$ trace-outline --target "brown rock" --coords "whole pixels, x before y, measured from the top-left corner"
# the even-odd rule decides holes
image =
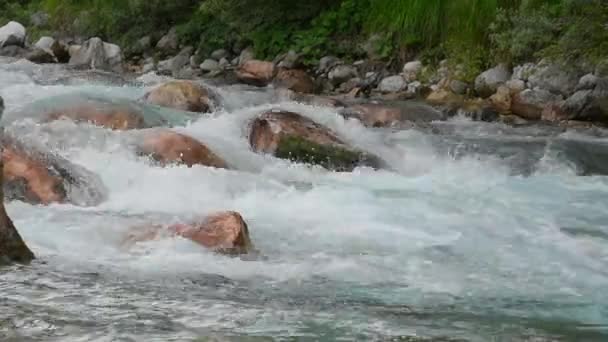
[[[357,105],[348,108],[348,110],[353,116],[358,118],[363,124],[369,127],[391,127],[401,122],[402,118],[402,112],[400,108],[374,104],[363,104]]]
[[[275,72],[274,64],[271,62],[262,61],[258,60],[248,60],[240,65],[236,73],[237,78],[242,82],[248,84],[256,86],[265,86],[269,84],[272,80],[274,76]]]
[[[458,104],[463,102],[463,97],[459,95],[455,94],[448,90],[444,89],[438,89],[428,94],[426,100],[429,104],[434,105],[453,105]]]
[[[271,154],[279,158],[305,163],[319,165],[331,170],[342,171],[351,171],[359,165],[364,165],[379,168],[383,164],[380,159],[376,157],[350,147],[341,140],[336,134],[326,127],[322,126],[307,118],[295,113],[276,110],[264,113],[253,122],[249,139],[253,150],[257,152]]]
[[[286,88],[294,91],[298,93],[313,93],[315,89],[314,81],[306,72],[302,70],[290,69],[280,69],[274,79],[275,86],[280,87]]]
[[[543,109],[541,115],[541,120],[551,122],[559,122],[568,119],[568,114],[564,112],[563,108],[561,103],[548,103]]]
[[[98,103],[93,103],[85,104],[86,103],[65,106],[64,108],[48,113],[43,121],[48,122],[63,119],[69,119],[78,122],[87,122],[97,126],[103,127],[114,130],[125,130],[145,128],[146,125],[142,113],[127,106]]]
[[[231,211],[226,211],[213,214],[198,222],[182,224],[175,224],[165,228],[161,226],[152,226],[133,230],[127,237],[122,245],[128,246],[138,242],[160,239],[165,231],[174,236],[180,236],[189,239],[198,244],[219,253],[234,255],[241,254],[245,254],[253,251],[253,245],[250,238],[247,224],[239,213]]]
[[[148,103],[164,107],[185,111],[205,113],[213,110],[215,100],[213,95],[208,89],[201,85],[194,82],[179,80],[181,81],[173,81],[160,85],[149,92],[144,96],[144,100]]]
[[[536,120],[541,119],[543,110],[546,106],[559,101],[561,98],[548,92],[548,91],[540,89],[527,89],[519,93],[513,95],[511,109],[512,113],[528,120]]]
[[[146,134],[140,147],[140,153],[149,156],[164,165],[173,163],[180,164],[184,164],[190,167],[194,165],[201,165],[219,168],[227,168],[226,162],[219,157],[203,144],[192,137],[168,130],[154,131]]]
[[[496,93],[494,95],[490,96],[489,100],[493,108],[500,113],[506,113],[510,112],[512,100],[511,91],[508,87],[504,86],[499,86]]]

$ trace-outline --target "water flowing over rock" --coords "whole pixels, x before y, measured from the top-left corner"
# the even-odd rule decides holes
[[[265,86],[269,84],[272,80],[274,76],[275,72],[275,68],[273,63],[265,61],[255,60],[249,60],[242,63],[237,70],[236,75],[239,80],[244,83],[256,86]]]
[[[355,118],[361,121],[365,126],[372,127],[410,127],[413,123],[420,122],[427,122],[443,120],[443,116],[441,112],[429,106],[422,103],[403,101],[399,101],[394,103],[379,104],[371,103],[354,105],[341,110],[340,114],[348,118]]]
[[[17,22],[11,21],[4,26],[0,27],[0,48],[7,46],[24,46],[26,34],[26,30],[24,26]]]
[[[329,129],[307,118],[296,113],[278,110],[274,110],[262,114],[253,121],[249,138],[251,146],[255,152],[271,154],[282,159],[322,166],[329,170],[342,171],[351,171],[358,166],[370,166],[376,168],[382,167],[382,161],[377,157],[350,147],[339,138]]]
[[[15,262],[20,263],[28,263],[34,259],[34,255],[24,242],[7,213],[4,204],[4,193],[3,189],[4,185],[4,177],[3,172],[0,172],[0,266],[3,265]],[[0,118],[4,110],[4,103],[2,98],[0,96]],[[0,168],[4,169],[4,164],[3,159],[0,159]],[[4,143],[0,147],[0,153],[4,153]],[[4,135],[3,128],[0,128],[0,134]]]
[[[32,204],[71,203],[82,206],[92,206],[101,203],[105,198],[106,189],[100,179],[95,175],[82,167],[78,166],[59,156],[49,152],[40,147],[28,142],[19,141],[6,133],[1,141],[4,146],[2,154],[4,184],[3,185],[5,197],[9,200],[21,200]]]
[[[166,233],[185,238],[217,253],[231,255],[235,255],[246,254],[253,251],[253,245],[249,233],[249,229],[247,224],[239,213],[232,211],[227,211],[223,212],[218,212],[207,216],[201,220],[195,222],[187,223],[174,224],[164,228],[161,226],[139,227],[134,229],[122,244],[127,245],[131,245],[135,243],[159,239]]]
[[[226,168],[228,167],[225,161],[215,154],[206,146],[201,142],[189,136],[168,130],[154,130],[145,133],[139,148],[139,154],[148,156],[163,165],[174,164],[184,164],[190,167],[196,165],[200,165],[221,168]]]
[[[488,97],[495,93],[500,85],[505,84],[511,77],[511,73],[507,66],[503,64],[501,64],[493,68],[485,71],[476,78],[475,83],[475,89],[478,94],[483,97]]]
[[[280,87],[289,89],[299,93],[313,93],[315,89],[314,81],[306,72],[302,70],[290,69],[279,69],[276,76],[274,80],[274,84],[276,87]]]
[[[160,85],[153,89],[144,96],[144,100],[148,103],[164,107],[180,110],[192,112],[206,113],[212,111],[218,104],[218,100],[216,95],[212,93],[209,89],[200,84],[189,81],[172,81]]]

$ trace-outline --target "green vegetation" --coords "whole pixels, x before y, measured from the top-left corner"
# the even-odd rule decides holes
[[[316,165],[320,165],[329,170],[346,171],[350,171],[362,161],[364,153],[350,150],[337,146],[321,145],[307,140],[297,136],[286,136],[282,137],[275,154],[276,157],[302,163]]]
[[[197,47],[200,55],[205,56],[214,49],[225,48],[237,50],[248,45],[253,46],[258,58],[270,59],[291,49],[302,54],[305,64],[315,64],[322,55],[333,55],[349,60],[364,57],[371,47],[380,58],[392,61],[395,68],[407,60],[418,57],[434,64],[447,57],[453,66],[459,65],[462,79],[468,80],[480,70],[498,62],[518,63],[541,58],[554,58],[564,62],[579,61],[595,63],[608,58],[608,2],[603,0],[315,0],[304,1],[284,0],[57,0],[0,0],[0,24],[10,19],[16,19],[27,25],[31,13],[42,8],[52,16],[47,30],[65,32],[85,36],[96,35],[127,47],[141,37],[149,34],[155,40],[175,25],[182,44]],[[373,34],[375,39],[369,44],[365,44]]]

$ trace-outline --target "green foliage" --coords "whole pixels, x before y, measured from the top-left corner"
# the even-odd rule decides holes
[[[327,169],[333,170],[346,171],[352,170],[364,157],[363,152],[352,151],[341,147],[325,145],[321,145],[307,140],[297,136],[290,135],[282,138],[275,153],[276,157],[302,163],[314,165],[320,165]]]

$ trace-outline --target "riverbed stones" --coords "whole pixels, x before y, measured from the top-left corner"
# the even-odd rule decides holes
[[[157,162],[164,166],[171,164],[187,165],[189,167],[196,165],[208,166],[218,168],[228,168],[226,162],[219,157],[201,142],[189,136],[169,130],[164,129],[162,130],[154,130],[145,134],[139,148],[139,154],[148,156]]]
[[[217,104],[217,98],[209,89],[198,83],[191,81],[179,80],[177,81],[171,81],[160,85],[148,92],[144,97],[145,102],[163,107],[192,112],[205,113],[212,111]]]
[[[18,46],[23,47],[25,43],[26,31],[25,27],[21,24],[15,21],[11,21],[0,28],[0,48],[7,46]]]
[[[313,93],[315,90],[315,86],[314,81],[304,70],[294,69],[286,69],[280,68],[277,73],[273,81],[275,86],[288,89],[300,93]]]
[[[242,63],[237,69],[236,74],[237,78],[242,82],[250,85],[262,87],[268,85],[272,80],[275,75],[275,67],[273,63],[265,61],[257,60],[249,60]]]
[[[274,155],[275,157],[301,163],[319,165],[327,169],[337,171],[351,171],[358,166],[367,166],[378,168],[382,166],[381,160],[374,156],[349,146],[328,128],[316,123],[310,119],[296,113],[280,110],[272,110],[262,114],[253,121],[251,125],[249,138],[252,149],[256,152]]]
[[[496,92],[499,86],[505,84],[511,77],[511,72],[507,66],[503,64],[499,64],[499,65],[495,67],[485,71],[476,78],[475,83],[475,90],[480,96],[485,98],[490,96]]]
[[[82,68],[96,70],[102,70],[118,72],[122,72],[122,58],[120,46],[103,42],[100,38],[95,37],[88,40],[81,46],[70,53],[71,57],[69,61],[69,64],[77,68]]]

